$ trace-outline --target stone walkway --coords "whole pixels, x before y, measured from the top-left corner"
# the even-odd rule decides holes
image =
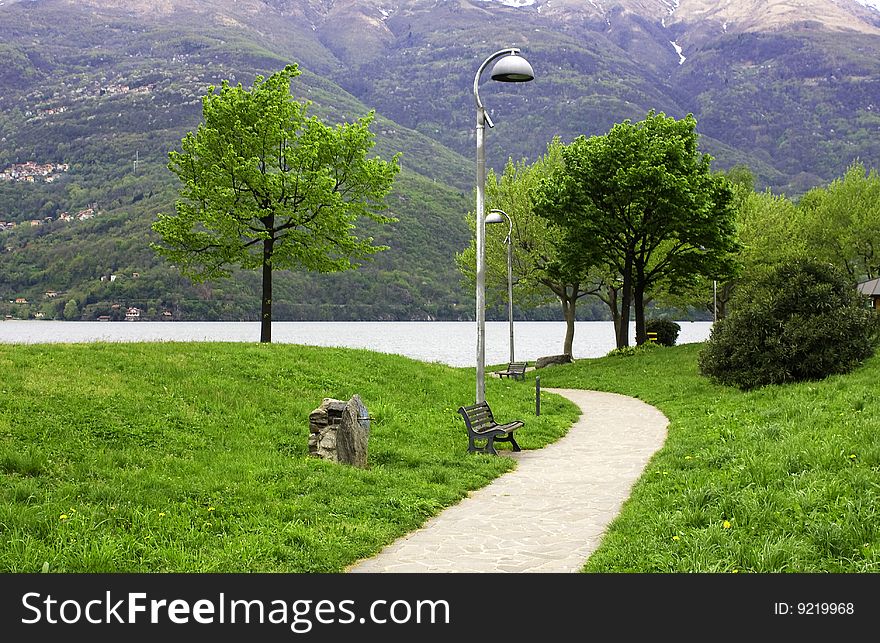
[[[353,565],[346,571],[354,573],[425,573],[504,572],[525,573],[578,572],[599,543],[610,521],[615,517],[650,458],[664,443],[668,421],[657,409],[633,398],[604,392],[544,388],[567,397],[579,406],[583,413],[564,438],[540,450],[501,453],[517,459],[519,466],[428,521],[423,527],[391,544],[376,556]]]

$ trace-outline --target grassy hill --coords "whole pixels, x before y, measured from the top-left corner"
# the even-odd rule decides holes
[[[588,572],[711,573],[863,573],[880,571],[880,530],[877,519],[880,495],[876,481],[880,465],[880,443],[875,424],[880,405],[872,391],[880,369],[880,359],[874,357],[854,372],[817,382],[765,387],[748,393],[712,384],[698,374],[697,357],[701,344],[656,349],[635,357],[611,357],[548,369],[540,374],[543,386],[596,389],[631,395],[659,408],[670,419],[667,442],[652,460],[601,544],[584,567]]]
[[[472,397],[473,371],[364,351],[234,343],[160,344],[0,345],[0,366],[4,373],[0,413],[0,571],[36,572],[46,563],[50,572],[336,572],[384,546],[515,465],[511,459],[467,455],[464,425],[454,409]],[[853,373],[818,382],[769,387],[746,393],[713,384],[697,374],[698,345],[683,345],[622,357],[591,359],[540,370],[542,386],[600,389],[637,397],[659,408],[670,420],[667,440],[651,461],[585,569],[596,572],[683,573],[862,573],[880,570],[878,401],[875,394],[880,361],[874,357]],[[372,416],[368,469],[352,469],[307,456],[308,415],[326,396],[346,399],[359,393]],[[527,419],[520,441],[525,449],[536,449],[561,437],[578,413],[565,399],[543,392],[540,417],[534,416],[534,371],[519,383],[489,377],[486,392],[497,414]]]
[[[0,366],[4,373],[0,410],[0,572],[36,572],[45,564],[54,572],[337,572],[422,524],[424,520],[516,465],[510,458],[473,457],[467,453],[467,433],[456,409],[473,397],[473,372],[368,351],[312,348],[295,345],[165,344],[86,344],[59,346],[0,346]],[[346,400],[358,393],[369,410],[371,421],[367,470],[315,459],[308,455],[308,416],[326,396]],[[539,448],[563,435],[578,414],[572,403],[556,397],[546,399],[540,417],[534,417],[534,390],[495,379],[486,384],[498,413],[529,417],[529,432],[520,439],[523,449]]]

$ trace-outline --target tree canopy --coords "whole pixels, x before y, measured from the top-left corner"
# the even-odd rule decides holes
[[[307,116],[308,102],[296,102],[290,91],[291,80],[300,74],[295,63],[266,78],[257,75],[251,90],[224,80],[219,90],[212,85],[203,99],[203,122],[182,139],[182,151],[171,151],[168,167],[181,181],[175,215],[159,214],[153,228],[163,240],[153,248],[176,264],[184,274],[198,281],[229,275],[232,267],[262,271],[261,342],[271,342],[272,273],[273,269],[301,269],[323,272],[345,271],[385,247],[374,245],[372,238],[355,235],[356,222],[363,217],[387,224],[394,219],[380,215],[399,168],[397,155],[390,161],[366,157],[373,145],[372,112],[355,122],[328,126],[315,117]]]
[[[680,120],[651,111],[644,120],[635,124],[628,120],[616,125],[605,136],[579,137],[563,149],[563,165],[544,181],[535,193],[535,211],[564,230],[565,263],[580,265],[582,270],[596,266],[619,280],[620,290],[617,329],[617,347],[628,346],[630,310],[634,307],[637,343],[645,342],[645,301],[651,289],[663,288],[671,292],[685,288],[701,275],[719,279],[733,270],[732,254],[736,249],[732,187],[725,176],[711,171],[711,158],[697,150],[696,120],[690,115]]]
[[[843,176],[833,181],[826,187],[818,187],[808,191],[799,204],[803,217],[804,237],[810,253],[818,259],[829,261],[843,269],[852,281],[869,280],[880,276],[880,176],[874,168],[867,172],[863,163],[857,162],[852,164]]]

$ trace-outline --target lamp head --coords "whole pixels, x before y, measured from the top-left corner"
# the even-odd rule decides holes
[[[486,224],[502,223],[506,221],[500,212],[496,210],[491,210],[486,216],[484,220]]]
[[[510,54],[499,59],[492,69],[491,76],[492,80],[503,82],[526,82],[534,79],[534,73],[531,66],[525,58],[514,53]]]

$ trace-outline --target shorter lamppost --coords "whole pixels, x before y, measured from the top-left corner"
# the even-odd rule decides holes
[[[507,248],[507,278],[508,300],[509,336],[509,362],[514,363],[514,332],[513,309],[513,292],[512,288],[513,284],[512,273],[512,221],[509,215],[501,209],[491,209],[485,219],[485,224],[503,223],[506,218],[508,225],[508,233],[505,241]]]

